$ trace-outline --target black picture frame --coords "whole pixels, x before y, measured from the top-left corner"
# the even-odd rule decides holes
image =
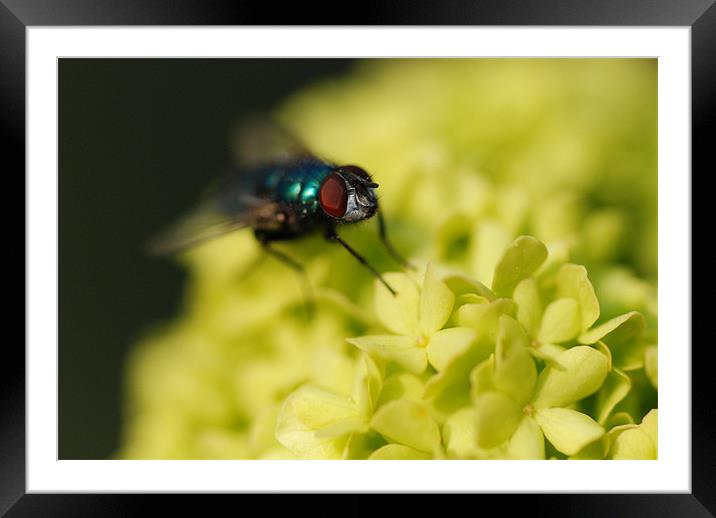
[[[692,74],[692,169],[706,175],[711,142],[708,131],[716,125],[716,10],[713,0],[654,0],[650,2],[615,0],[536,0],[510,1],[380,2],[350,6],[335,4],[340,10],[326,11],[324,6],[297,5],[282,7],[250,4],[246,2],[186,0],[166,1],[85,0],[0,0],[0,126],[3,131],[5,178],[24,179],[25,154],[25,29],[32,26],[55,25],[291,25],[299,23],[311,25],[342,25],[346,23],[364,25],[631,25],[691,26]],[[707,516],[716,514],[716,449],[713,405],[705,395],[713,392],[706,384],[709,377],[708,342],[692,347],[693,398],[692,403],[692,490],[691,494],[605,495],[579,495],[539,496],[530,503],[532,509],[570,516]],[[119,495],[42,495],[25,493],[25,357],[18,340],[6,339],[0,370],[2,409],[0,413],[0,515],[13,517],[26,516],[104,516],[127,515],[143,508],[139,496]],[[505,503],[510,507],[521,505],[521,498],[511,498]],[[23,250],[23,266],[27,259]]]

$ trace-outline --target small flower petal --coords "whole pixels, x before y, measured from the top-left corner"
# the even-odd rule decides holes
[[[459,272],[455,271],[456,272],[448,272],[443,278],[443,280],[451,291],[457,296],[472,294],[476,295],[491,301],[495,299],[496,297],[494,293],[482,283],[467,276]]]
[[[418,402],[403,399],[390,402],[378,409],[371,422],[371,427],[387,439],[427,453],[439,452],[441,441],[440,431],[437,424],[430,415],[425,405]]]
[[[310,459],[342,459],[348,436],[334,437],[318,437],[316,431],[322,428],[327,428],[343,421],[354,422],[359,418],[357,406],[349,400],[309,385],[300,388],[287,397],[278,416],[276,426],[276,437],[279,442],[299,458]]]
[[[494,300],[488,304],[466,304],[460,307],[458,311],[458,319],[460,326],[466,327],[470,327],[476,330],[480,336],[493,341],[496,339],[499,326],[499,317],[504,314],[514,315],[516,310],[516,306],[512,300],[503,298]]]
[[[640,368],[644,365],[644,350],[645,344],[639,340],[645,327],[645,319],[639,312],[630,312],[614,318],[580,336],[578,340],[582,343],[591,343],[596,340],[606,343],[612,351],[614,364],[624,370],[632,370]]]
[[[353,385],[352,398],[358,407],[362,417],[367,419],[373,412],[379,395],[382,389],[382,385],[383,381],[381,372],[369,355],[364,353],[358,361],[358,366]]]
[[[557,273],[556,284],[557,290],[556,294],[557,298],[571,297],[578,302],[580,310],[581,320],[581,330],[585,331],[598,319],[600,312],[599,303],[584,266],[573,264],[564,264]]]
[[[544,313],[538,337],[539,341],[543,343],[560,343],[569,341],[576,337],[580,330],[581,320],[579,306],[576,300],[569,298],[559,298],[548,305]]]
[[[521,409],[512,399],[498,391],[489,391],[477,397],[474,404],[478,447],[487,449],[499,446],[510,438],[518,427],[523,416]]]
[[[429,336],[441,329],[450,317],[455,299],[453,293],[447,286],[436,274],[432,267],[429,264],[426,270],[421,294],[420,295],[420,313],[419,315],[420,323],[423,333]]]
[[[374,451],[368,458],[368,460],[428,460],[432,458],[432,455],[400,444],[388,444]]]
[[[496,266],[500,260],[503,251],[509,244],[511,235],[508,230],[500,223],[494,220],[484,220],[479,223],[475,229],[472,239],[473,246],[471,251],[473,271],[477,278],[489,285],[493,283],[493,278]]]
[[[641,425],[626,425],[617,427],[609,431],[611,441],[610,458],[624,460],[653,460],[658,458],[658,410],[654,409],[649,412],[643,419]]]
[[[399,335],[417,336],[421,333],[418,324],[418,315],[420,299],[418,287],[412,279],[403,273],[390,272],[383,275],[387,283],[396,291],[396,295],[392,294],[377,280],[374,295],[374,306],[375,312],[383,325],[392,332]]]
[[[655,346],[647,346],[644,351],[644,367],[647,376],[654,388],[658,388],[658,348]]]
[[[596,419],[603,426],[611,414],[616,405],[626,397],[630,390],[632,385],[631,380],[626,374],[617,369],[613,369],[608,374],[603,385],[597,393],[594,412]]]
[[[530,398],[533,392],[537,378],[537,372],[534,360],[527,350],[527,337],[521,325],[514,319],[506,315],[502,315],[499,322],[500,327],[496,344],[494,382],[497,389],[508,395],[519,404],[525,404]]]
[[[538,409],[535,414],[535,418],[546,437],[555,448],[566,455],[573,455],[589,444],[598,439],[605,433],[603,428],[596,422],[588,416],[574,410],[565,408],[551,408],[547,409]]]
[[[287,399],[281,414],[287,411],[293,412],[300,421],[315,430],[331,425],[338,421],[355,419],[359,417],[357,406],[350,400],[319,388],[309,385],[304,385],[292,393]]]
[[[431,365],[438,371],[443,370],[452,360],[456,356],[464,352],[469,345],[476,338],[476,333],[473,329],[465,327],[456,327],[441,330],[432,335],[426,349],[428,359]]]
[[[445,423],[443,427],[443,434],[447,456],[451,459],[466,459],[477,458],[478,454],[477,442],[475,413],[473,408],[463,408],[452,415]]]
[[[533,357],[543,360],[547,364],[560,368],[565,368],[559,362],[559,356],[567,349],[564,347],[552,344],[540,344],[539,347],[529,347],[528,350]]]
[[[543,243],[530,236],[520,236],[506,248],[495,269],[492,284],[492,289],[496,295],[503,297],[510,297],[518,283],[531,275],[540,267],[547,257],[547,249]]]
[[[486,392],[496,390],[494,375],[495,359],[494,354],[487,359],[478,364],[470,373],[471,397],[474,401],[477,397]]]
[[[522,460],[545,460],[545,455],[544,436],[540,427],[532,417],[526,416],[522,418],[517,429],[508,442],[506,449],[506,454],[508,458]]]
[[[613,428],[618,427],[625,425],[631,425],[635,424],[633,419],[629,413],[624,411],[614,413],[609,417],[604,425],[605,429],[610,430],[610,435]]]
[[[531,336],[537,335],[542,317],[542,311],[543,311],[537,284],[534,278],[530,277],[521,281],[514,290],[513,299],[517,305],[517,319]]]
[[[391,335],[371,335],[360,337],[347,339],[347,342],[372,355],[386,361],[394,361],[410,372],[417,374],[423,373],[427,366],[427,359],[425,351],[416,346],[416,340],[410,337]]]
[[[399,372],[388,377],[385,381],[378,401],[377,406],[381,406],[392,400],[403,399],[407,399],[417,401],[421,400],[425,389],[422,381],[415,375],[405,372]]]
[[[608,453],[610,441],[608,435],[604,434],[602,437],[582,448],[580,451],[573,455],[569,456],[569,460],[603,460]]]
[[[444,369],[430,378],[426,384],[424,398],[429,400],[433,409],[442,421],[462,407],[469,404],[470,382],[470,374],[475,365],[488,358],[494,349],[494,344],[488,341],[482,341],[477,343],[473,343],[461,354],[456,355]]]
[[[608,360],[606,356],[593,348],[586,346],[576,346],[563,352],[557,359],[559,366],[547,365],[539,375],[533,403],[537,406],[544,407],[566,406],[592,394],[599,389],[607,375],[608,369]]]
[[[630,312],[614,318],[594,328],[579,336],[579,342],[583,344],[592,344],[598,341],[603,341],[612,348],[622,345],[636,338],[643,330],[645,326],[645,321],[643,316],[637,312]]]
[[[642,420],[641,426],[642,430],[649,435],[656,445],[658,442],[658,409],[653,409],[647,413]]]
[[[647,434],[638,428],[633,428],[623,432],[615,439],[611,449],[611,458],[617,460],[653,460],[657,459],[657,452],[655,446]]]
[[[613,365],[613,359],[612,355],[611,350],[604,342],[599,341],[592,345],[592,346],[606,356],[608,361],[608,370],[612,371]]]
[[[478,295],[474,293],[466,293],[457,297],[455,305],[459,307],[465,304],[486,304],[491,301],[485,297]]]
[[[315,436],[320,439],[327,438],[338,438],[353,433],[364,433],[368,431],[369,427],[367,423],[364,419],[355,419],[349,420],[340,421],[326,427],[320,429],[315,432]]]

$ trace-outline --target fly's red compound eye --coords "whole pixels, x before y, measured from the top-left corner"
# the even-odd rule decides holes
[[[320,188],[319,195],[319,201],[322,208],[329,215],[336,218],[340,218],[344,216],[346,212],[348,194],[345,182],[341,177],[336,174],[330,174],[323,182]]]

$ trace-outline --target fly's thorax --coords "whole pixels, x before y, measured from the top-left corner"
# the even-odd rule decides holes
[[[304,162],[299,162],[276,168],[268,178],[265,192],[280,201],[291,203],[317,203],[320,184],[331,171],[331,167],[324,163]]]
[[[319,191],[319,202],[321,207],[326,214],[339,222],[350,223],[369,218],[374,215],[378,207],[375,190],[378,186],[364,170],[356,166],[342,166],[337,168],[322,181]]]

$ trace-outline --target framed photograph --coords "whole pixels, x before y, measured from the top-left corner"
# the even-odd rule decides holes
[[[108,2],[105,12],[77,1],[73,10],[4,0],[0,13],[7,140],[26,181],[26,347],[8,367],[2,422],[2,512],[19,516],[41,507],[126,505],[127,500],[108,495],[83,504],[82,493],[177,493],[336,492],[387,493],[601,493],[549,501],[563,511],[707,515],[715,509],[711,414],[694,381],[704,380],[707,362],[691,338],[691,168],[701,166],[708,148],[704,129],[713,119],[715,9],[709,1],[655,7],[649,12],[626,6],[576,9],[568,17],[554,1],[528,12],[505,6],[431,7],[363,14],[365,26],[260,26],[219,8],[141,9]]]

